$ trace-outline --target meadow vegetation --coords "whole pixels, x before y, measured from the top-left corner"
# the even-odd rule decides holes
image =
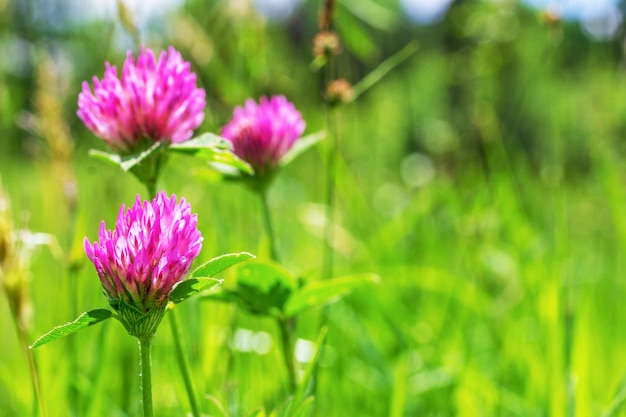
[[[218,132],[247,98],[284,94],[295,105],[306,122],[305,135],[324,131],[326,137],[279,172],[267,195],[282,265],[305,282],[318,281],[324,273],[328,149],[337,142],[332,276],[375,273],[380,282],[361,286],[335,303],[299,314],[295,331],[296,359],[304,371],[323,324],[328,330],[314,379],[314,416],[620,416],[626,393],[626,309],[621,307],[626,291],[626,73],[622,40],[591,42],[576,24],[513,2],[455,2],[441,22],[425,27],[408,23],[393,0],[339,1],[333,23],[344,49],[333,61],[334,75],[356,84],[412,41],[419,48],[352,102],[330,109],[324,101],[325,69],[315,71],[311,49],[321,2],[308,1],[286,22],[265,21],[243,2],[186,1],[180,9],[140,25],[130,11],[112,19],[83,21],[68,17],[60,2],[4,0],[0,4],[0,176],[12,225],[34,247],[24,265],[20,304],[6,291],[0,298],[0,416],[29,416],[38,410],[23,344],[88,310],[107,306],[96,272],[84,253],[83,238],[95,241],[101,220],[113,225],[121,205],[131,206],[137,194],[149,201],[144,185],[132,176],[87,155],[89,149],[108,150],[75,116],[82,81],[103,75],[105,61],[121,67],[127,50],[143,43],[158,51],[174,46],[189,63],[206,95],[205,120],[195,133]],[[278,325],[269,317],[257,315],[231,304],[196,296],[175,309],[201,410],[211,416],[251,416],[260,409],[280,409],[290,394]],[[141,413],[136,341],[111,320],[32,351],[37,362],[43,407],[49,416],[135,416]],[[261,258],[271,257],[260,200],[248,186],[221,180],[205,161],[173,154],[161,174],[158,188],[185,198],[196,213],[204,242],[195,266],[224,253],[249,252]],[[174,340],[165,323],[153,338],[153,403],[156,416],[179,416],[191,409],[174,356]],[[224,288],[235,288],[235,268],[220,275]],[[22,312],[17,326],[12,311]]]

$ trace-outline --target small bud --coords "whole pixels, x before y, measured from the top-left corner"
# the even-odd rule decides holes
[[[337,80],[331,81],[328,85],[324,96],[327,102],[332,106],[336,106],[340,104],[349,103],[353,98],[353,92],[351,84],[347,80],[343,79],[339,79]]]
[[[316,59],[323,59],[327,60],[335,56],[340,54],[342,50],[338,35],[334,32],[326,31],[317,34],[313,40],[313,54]]]

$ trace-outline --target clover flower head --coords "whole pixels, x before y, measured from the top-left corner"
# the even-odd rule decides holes
[[[243,107],[235,107],[232,120],[222,128],[222,136],[233,144],[233,151],[237,156],[251,165],[257,175],[262,176],[275,170],[280,160],[285,154],[301,136],[305,128],[305,123],[293,104],[287,100],[283,95],[268,98],[262,96],[258,104],[253,99],[248,99]]]
[[[138,312],[145,313],[154,308],[164,308],[174,285],[183,280],[201,249],[202,237],[197,227],[197,216],[191,213],[191,206],[182,198],[178,203],[175,194],[170,198],[162,191],[150,202],[146,201],[142,204],[139,195],[132,207],[127,210],[122,206],[116,221],[115,229],[107,230],[105,223],[101,223],[98,240],[92,244],[85,238],[84,247],[87,256],[94,264],[105,293],[111,305],[116,309],[120,301],[135,308]]]
[[[204,119],[205,91],[196,85],[196,76],[190,69],[190,64],[182,59],[181,54],[170,46],[167,52],[163,51],[157,61],[151,49],[142,48],[136,60],[129,50],[119,78],[117,68],[106,62],[103,80],[93,77],[93,93],[88,82],[83,82],[82,91],[79,95],[77,115],[94,134],[102,139],[116,152],[125,153],[135,151],[143,141],[174,143],[182,142],[189,139]]]

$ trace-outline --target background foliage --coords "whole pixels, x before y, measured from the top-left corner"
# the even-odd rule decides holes
[[[623,48],[620,39],[600,43],[589,40],[575,22],[561,21],[512,1],[456,1],[439,23],[427,26],[410,25],[394,0],[340,1],[335,23],[345,48],[337,63],[337,74],[355,83],[414,38],[421,45],[418,52],[355,102],[338,110],[341,156],[337,179],[338,205],[335,275],[372,271],[383,277],[378,287],[364,287],[329,308],[328,347],[319,373],[316,416],[497,416],[597,416],[619,404],[626,374],[623,300],[625,289],[626,209],[625,169],[626,103]],[[308,134],[325,128],[320,75],[311,70],[311,40],[316,33],[318,1],[306,1],[290,19],[279,23],[259,17],[248,2],[187,0],[180,9],[147,21],[129,13],[114,19],[80,19],[81,10],[70,13],[63,2],[28,0],[0,1],[0,176],[11,200],[14,222],[20,227],[54,236],[53,244],[34,253],[30,278],[32,339],[57,324],[72,320],[79,312],[105,305],[98,280],[81,249],[84,235],[94,240],[101,219],[112,223],[122,202],[129,205],[144,187],[133,178],[86,156],[89,148],[105,149],[74,116],[81,82],[103,74],[105,60],[119,66],[138,40],[159,50],[173,44],[190,61],[208,97],[205,122],[198,131],[219,131],[237,104],[260,95],[285,94],[303,112]],[[205,394],[217,397],[233,415],[245,415],[283,396],[286,389],[275,324],[225,304],[194,300],[179,307],[196,382],[206,413],[220,415]],[[136,347],[120,326],[107,323],[37,350],[45,403],[51,416],[122,416],[138,414]],[[198,214],[205,241],[199,262],[227,252],[247,251],[267,256],[258,200],[246,188],[214,182],[201,162],[175,155],[163,173],[161,188],[185,197]],[[288,269],[313,280],[321,267],[325,153],[324,142],[282,171],[270,195],[282,257]],[[26,416],[33,404],[26,364],[4,296],[0,305],[0,415]],[[187,400],[171,357],[172,337],[161,329],[154,345],[154,398],[159,415],[179,415]],[[298,337],[311,341],[317,337],[321,311],[312,311],[299,322]]]

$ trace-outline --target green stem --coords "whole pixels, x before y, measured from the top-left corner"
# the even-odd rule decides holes
[[[327,182],[326,189],[326,221],[324,233],[324,244],[325,249],[322,273],[322,279],[330,279],[332,275],[333,265],[333,257],[334,253],[332,244],[334,239],[333,234],[335,199],[335,183],[338,147],[338,134],[336,124],[334,108],[327,111],[327,126],[330,137],[330,143],[328,146],[326,162],[326,178]]]
[[[171,330],[174,341],[175,349],[175,354],[179,369],[183,378],[189,401],[193,417],[200,417],[200,413],[190,372],[188,363],[183,346],[181,333],[176,319],[174,310],[170,310],[168,315]],[[164,161],[156,160],[151,162],[158,165],[150,167],[152,176],[151,174],[144,182],[149,194],[152,198],[156,196],[156,185],[158,174],[159,165]]]
[[[268,235],[270,250],[270,255],[273,260],[280,263],[280,260],[277,249],[276,240],[270,213],[267,195],[267,191],[264,189],[258,192],[261,200],[263,212],[263,217],[267,235]]]
[[[200,413],[198,403],[195,395],[195,391],[188,362],[184,352],[182,341],[182,335],[179,328],[178,323],[173,310],[170,310],[168,314],[170,326],[175,346],[175,354],[183,378],[189,401],[193,417],[200,417]]]
[[[29,340],[27,332],[22,327],[20,324],[16,323],[18,331],[20,342],[28,363],[32,387],[33,395],[35,399],[33,410],[33,415],[36,416],[47,417],[48,413],[43,400],[38,367],[34,357],[33,352],[29,347],[28,339]]]
[[[277,320],[280,328],[284,360],[288,371],[290,392],[295,393],[297,386],[297,381],[292,342],[292,333],[289,321],[289,319],[278,318]]]
[[[70,405],[72,411],[72,415],[78,415],[79,403],[81,399],[80,392],[77,385],[78,377],[78,368],[75,338],[66,338],[68,357],[69,355],[69,373],[72,383],[68,384],[67,395],[68,402]],[[78,292],[76,276],[77,268],[70,266],[68,273],[69,277],[68,281],[69,287],[69,293],[72,316],[74,317],[78,316]]]
[[[144,413],[144,417],[153,417],[152,391],[151,370],[151,354],[152,336],[143,338],[139,338],[140,362],[141,381],[142,399]]]

